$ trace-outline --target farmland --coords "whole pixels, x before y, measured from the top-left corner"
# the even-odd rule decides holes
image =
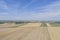
[[[60,40],[59,36],[60,38],[60,26],[59,25],[60,23],[52,22],[54,23],[48,22],[21,22],[23,23],[18,22],[16,23],[6,23],[2,24],[1,22],[0,27],[0,40]],[[58,28],[58,26],[59,26],[59,27]]]
[[[60,27],[60,22],[54,22],[49,24],[53,25],[51,26],[54,27]]]
[[[13,28],[24,25],[24,24],[28,24],[27,23],[23,23],[18,22],[14,23],[2,23],[4,24],[0,23],[0,28]]]

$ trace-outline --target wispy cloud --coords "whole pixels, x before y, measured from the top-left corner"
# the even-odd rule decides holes
[[[43,10],[39,10],[43,12],[39,12],[38,14],[33,14],[33,17],[43,19],[47,18],[45,19],[49,18],[53,18],[54,20],[54,17],[59,16],[60,16],[60,2],[54,2],[54,3],[43,7],[42,6]],[[39,9],[40,9],[40,8],[39,7]],[[57,18],[56,17],[56,19],[57,19]]]
[[[25,4],[25,6],[24,7],[21,6],[22,4],[21,3],[18,3],[16,2],[16,3],[10,4],[8,3],[8,6],[7,3],[4,0],[0,1],[0,8],[1,8],[7,11],[7,12],[0,12],[0,19],[7,19],[8,18],[10,20],[11,19],[11,20],[43,20],[46,19],[47,20],[47,19],[54,19],[55,17],[59,17],[60,16],[60,2],[53,2],[47,5],[44,5],[44,6],[37,6],[37,7],[35,7],[35,10],[33,9],[32,11],[29,11],[30,9],[26,7],[29,7],[30,5],[32,6],[31,4],[35,5],[33,3],[37,1],[38,2],[39,0],[38,1],[37,0],[31,0],[31,2],[27,4]],[[32,9],[33,7],[31,8]],[[39,7],[37,8],[37,7]],[[14,1],[13,1],[14,2]],[[23,3],[24,4],[24,3]],[[27,10],[28,9],[28,10]],[[56,19],[57,19],[57,18]]]
[[[38,0],[31,0],[31,2],[30,2],[23,7],[23,9],[26,8],[33,3],[37,1]]]
[[[50,4],[41,8],[43,9],[39,11],[43,11],[41,12],[37,12],[39,13],[31,11],[30,13],[28,12],[26,12],[22,15],[16,16],[15,19],[18,19],[23,20],[21,19],[26,20],[43,20],[47,19],[45,20],[50,19],[54,19],[55,17],[60,15],[60,2],[55,2],[51,4]],[[56,19],[57,19],[57,18],[56,17]]]
[[[3,0],[1,1],[0,2],[0,8],[4,9],[8,9],[8,7],[5,1]]]

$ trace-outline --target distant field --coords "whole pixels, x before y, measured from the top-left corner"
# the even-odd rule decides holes
[[[27,23],[7,23],[1,24],[0,22],[0,28],[15,28],[23,25]]]
[[[53,27],[60,27],[60,22],[53,22],[55,23],[51,23],[49,24]]]
[[[0,22],[0,28],[3,28],[1,27],[5,28],[9,27],[7,28],[15,28],[23,25],[28,23],[30,22],[18,22],[12,23],[14,22],[10,23],[6,23]],[[47,22],[53,27],[60,27],[60,22]],[[47,27],[46,22],[40,22],[42,23],[41,26],[42,27]]]

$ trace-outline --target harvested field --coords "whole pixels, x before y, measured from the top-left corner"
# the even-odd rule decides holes
[[[51,23],[49,24],[53,27],[60,27],[60,23]]]
[[[21,26],[15,27],[17,28],[11,28],[13,27],[9,28],[10,27],[6,28],[2,27],[4,28],[0,28],[0,40],[58,40],[56,39],[60,40],[59,36],[60,38],[60,30],[59,32],[60,28],[58,27],[51,27],[53,26],[48,23],[28,23],[26,24],[25,24]],[[45,27],[44,28],[44,26],[45,26]]]
[[[60,27],[56,26],[58,27],[51,27],[53,26],[48,23],[48,29],[51,39],[52,40],[60,40]]]
[[[24,23],[16,24],[14,23],[7,23],[3,24],[0,24],[0,28],[13,28],[24,25],[25,24],[27,23]]]

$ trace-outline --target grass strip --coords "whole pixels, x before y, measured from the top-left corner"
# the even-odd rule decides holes
[[[41,27],[47,27],[47,26],[44,22],[43,24],[42,22]]]

